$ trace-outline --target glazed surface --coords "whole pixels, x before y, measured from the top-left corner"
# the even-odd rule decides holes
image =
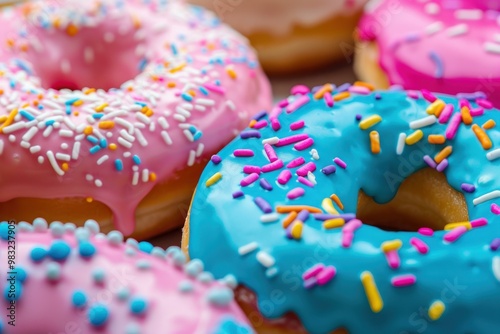
[[[235,131],[243,127],[250,115],[268,107],[271,100],[269,85],[245,39],[219,22],[211,13],[185,5],[179,1],[108,0],[104,1],[65,1],[63,6],[53,1],[40,1],[5,9],[0,14],[0,157],[0,202],[20,197],[61,198],[78,197],[102,202],[113,211],[115,227],[127,235],[134,231],[134,212],[138,204],[156,184],[177,178],[176,172],[201,162],[234,136]]]
[[[389,0],[387,1],[374,1],[368,8],[358,27],[359,38],[363,41],[375,41],[379,49],[379,61],[391,84],[403,85],[407,89],[424,89],[451,94],[484,91],[497,106],[500,102],[500,37],[499,16],[500,4],[496,1],[469,0],[447,1],[433,1],[429,0],[419,1],[406,0],[400,1]]]
[[[3,292],[1,304],[4,310],[12,304],[15,308],[15,318],[1,317],[0,328],[2,333],[123,333],[132,334],[157,332],[161,328],[163,333],[224,333],[253,333],[244,316],[232,299],[232,291],[227,283],[215,282],[209,273],[203,271],[203,264],[198,261],[185,262],[185,258],[179,248],[172,247],[165,251],[148,243],[139,243],[131,238],[123,243],[123,236],[115,230],[107,235],[98,233],[98,225],[94,222],[87,222],[85,228],[77,228],[70,224],[52,223],[48,229],[45,220],[37,219],[32,226],[25,223],[16,227],[15,233],[10,233],[7,221],[0,223],[0,248],[2,252],[2,270],[5,276],[1,286]],[[13,264],[7,265],[7,251],[15,247],[16,258]],[[11,283],[5,277],[14,278]]]
[[[315,88],[311,94],[305,87],[294,87],[293,95],[273,109],[271,117],[265,116],[257,122],[260,129],[250,128],[220,152],[204,170],[193,200],[189,225],[189,252],[192,257],[199,257],[217,277],[233,272],[240,283],[256,293],[260,310],[265,317],[276,318],[290,311],[297,314],[307,330],[313,333],[325,333],[341,327],[352,333],[493,333],[500,325],[495,309],[500,276],[500,258],[495,251],[500,246],[498,220],[500,134],[495,126],[500,120],[499,112],[480,95],[462,94],[459,98],[422,92],[389,91],[371,92],[364,84],[335,87],[328,85]],[[412,174],[427,167],[443,172],[450,186],[464,195],[470,221],[438,231],[422,229],[417,232],[389,232],[355,220],[360,189],[379,203],[386,203],[393,199],[401,182]],[[452,154],[435,156],[448,146],[452,146]],[[310,214],[291,206],[309,206]],[[299,214],[290,221],[288,211],[294,211]]]

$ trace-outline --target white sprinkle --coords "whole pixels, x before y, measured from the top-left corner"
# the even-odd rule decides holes
[[[492,269],[494,277],[499,281],[500,281],[500,256],[494,256],[492,260]]]
[[[12,134],[8,136],[8,138],[11,143],[12,141],[12,143],[16,141],[16,136]]]
[[[144,183],[149,181],[149,171],[148,169],[144,169],[142,172],[142,180]]]
[[[279,142],[279,138],[277,137],[273,137],[269,138],[262,140],[262,144],[266,144],[273,145],[278,143]]]
[[[64,150],[68,149],[68,144],[66,143],[61,143],[60,147],[62,147],[60,148]]]
[[[426,34],[429,35],[433,35],[441,31],[444,27],[443,23],[441,22],[434,22],[426,27],[425,30]]]
[[[226,104],[231,110],[235,111],[236,109],[234,102],[232,100],[228,100],[226,103]]]
[[[163,129],[169,129],[170,126],[167,120],[162,116],[158,118],[158,123],[162,128]]]
[[[484,202],[500,197],[500,190],[495,190],[491,192],[473,199],[473,203],[475,206]]]
[[[196,103],[205,106],[213,106],[215,105],[215,101],[213,100],[201,98],[198,99],[194,102]]]
[[[184,131],[183,129],[183,132],[186,137],[190,142],[194,142],[194,137],[190,130],[185,129]]]
[[[124,152],[123,155],[123,157],[128,158],[132,155],[131,152]],[[137,166],[133,166],[133,168],[138,168]]]
[[[69,61],[67,60],[62,60],[61,65],[61,71],[65,74],[69,74],[71,71],[71,65]]]
[[[22,122],[18,122],[4,128],[3,129],[3,133],[6,134],[12,133],[21,129],[25,128],[26,124],[27,123],[20,121]]]
[[[56,159],[64,161],[70,161],[71,159],[70,155],[68,154],[60,153],[56,153],[55,158],[56,156]]]
[[[175,114],[174,113],[173,118],[176,120],[180,122],[185,122],[186,120],[187,119],[183,116],[179,114]]]
[[[73,131],[64,129],[60,129],[62,130],[59,130],[59,135],[62,137],[73,137],[74,135]]]
[[[124,127],[127,128],[127,129],[129,133],[133,133],[134,126],[133,125],[133,124],[121,118],[116,118],[114,121],[115,123]]]
[[[320,158],[317,150],[316,149],[312,149],[310,152],[311,155],[314,160],[319,160],[319,158]]]
[[[447,32],[448,36],[453,37],[457,36],[462,35],[468,32],[468,28],[467,24],[458,24],[447,29]]]
[[[479,9],[459,9],[454,12],[455,16],[456,19],[463,20],[478,20],[482,19],[483,15],[483,11]]]
[[[89,182],[93,181],[94,177],[90,174],[87,174],[85,177],[88,182],[89,180]]]
[[[484,50],[487,52],[496,54],[500,54],[500,44],[490,42],[486,42],[485,44],[484,42]]]
[[[2,155],[4,147],[4,141],[0,139],[0,155]]]
[[[204,150],[205,146],[203,143],[199,143],[198,147],[196,151],[196,157],[200,157],[202,154]]]
[[[43,132],[43,136],[46,137],[48,137],[51,133],[53,131],[53,127],[52,126],[48,126]]]
[[[41,150],[41,146],[37,145],[35,146],[31,146],[30,149],[30,153],[34,154],[35,153],[39,152]]]
[[[29,142],[34,136],[38,131],[38,128],[36,127],[31,127],[22,137],[22,139]]]
[[[137,120],[138,120],[143,123],[146,124],[150,124],[151,120],[151,119],[144,114],[140,112],[137,112],[136,115]]]
[[[271,255],[264,251],[259,251],[256,256],[258,262],[262,264],[264,266],[268,268],[273,266],[274,265],[276,261],[275,260]]]
[[[400,133],[397,144],[396,151],[397,155],[401,155],[403,153],[405,146],[406,137],[407,137],[405,133]]]
[[[206,111],[206,107],[205,107],[201,105],[195,105],[194,109],[198,111],[202,112]]]
[[[71,118],[65,117],[67,118],[63,118],[63,122],[67,125],[70,130],[75,130],[76,128],[75,124],[69,119]]]
[[[161,135],[167,145],[172,145],[173,143],[167,131],[161,131]]]
[[[185,109],[180,107],[179,105],[176,109],[176,112],[186,118],[187,118],[191,117],[191,113]]]
[[[500,149],[496,149],[496,150],[491,151],[486,154],[487,159],[491,161],[500,158]]]
[[[139,180],[139,171],[138,173],[137,171],[133,173],[132,185],[134,185],[134,186],[138,184]]]
[[[316,185],[317,183],[315,175],[311,172],[310,171],[307,173],[307,177],[309,181]]]
[[[429,3],[425,5],[425,11],[430,15],[435,15],[439,13],[440,11],[440,7],[438,4],[434,3]]]
[[[267,274],[265,275],[269,278],[275,277],[278,272],[278,268],[274,267],[267,269],[265,274]]]
[[[30,143],[25,141],[21,141],[20,146],[27,149],[30,148],[31,144]]]
[[[263,223],[268,223],[277,221],[279,218],[280,217],[278,213],[272,213],[268,214],[264,214],[260,216],[260,221]]]
[[[94,61],[94,50],[90,47],[86,47],[84,51],[84,58],[86,62],[90,64],[91,63]]]
[[[39,156],[38,159],[37,158],[39,164],[43,164],[44,162],[44,157],[43,156]]]
[[[189,156],[187,164],[189,166],[193,166],[195,162],[196,156],[196,152],[194,150],[190,150]]]
[[[117,141],[118,141],[119,144],[127,148],[131,148],[132,147],[132,143],[131,143],[128,141],[127,141],[121,137],[119,137]]]
[[[47,151],[47,157],[51,165],[54,170],[58,175],[62,176],[65,174],[63,170],[61,169],[57,163],[56,159],[52,151],[48,150],[50,151]]]
[[[80,143],[79,141],[74,143],[72,151],[72,158],[73,160],[77,160],[78,159],[81,145],[81,141]]]
[[[94,181],[94,184],[98,187],[102,187],[103,184],[101,180],[97,179]]]
[[[257,242],[252,242],[238,248],[238,254],[242,256],[250,253],[257,249],[259,247]]]
[[[148,144],[147,140],[145,138],[140,130],[141,129],[135,129],[135,134],[138,141],[141,146],[146,147]],[[155,123],[151,123],[152,126]]]
[[[156,128],[156,124],[155,122],[151,122],[149,126],[149,130],[150,132],[154,132],[155,128]]]
[[[110,158],[109,157],[108,155],[107,155],[105,155],[103,156],[97,160],[97,165],[101,165],[103,163]]]
[[[410,128],[413,129],[417,129],[431,125],[436,123],[437,122],[437,118],[433,115],[431,115],[426,117],[410,122]]]
[[[123,129],[119,132],[120,134],[123,138],[124,139],[130,142],[134,142],[135,141],[135,137],[134,137],[127,132],[127,131]]]

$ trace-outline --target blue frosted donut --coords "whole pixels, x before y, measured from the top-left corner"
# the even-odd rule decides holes
[[[481,93],[460,94],[456,97],[433,94],[427,91],[373,91],[368,84],[357,83],[335,87],[329,84],[312,90],[299,86],[268,115],[259,115],[241,135],[219,153],[206,168],[198,185],[185,231],[184,244],[191,257],[202,259],[209,270],[220,277],[232,272],[244,288],[256,294],[258,310],[265,319],[246,312],[257,328],[292,312],[301,322],[293,332],[327,333],[342,328],[351,333],[495,333],[500,327],[497,302],[500,295],[500,223],[497,217],[500,210],[500,133],[496,125],[500,120],[500,114]],[[245,306],[251,298],[247,294],[240,304]],[[398,206],[389,206],[397,200]]]

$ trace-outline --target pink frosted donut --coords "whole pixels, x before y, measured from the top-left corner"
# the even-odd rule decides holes
[[[406,89],[423,89],[450,94],[483,92],[493,102],[498,105],[500,100],[500,2],[487,0],[420,1],[408,0],[374,1],[368,5],[358,29],[360,42],[357,48],[356,70],[361,79],[376,84],[380,89],[392,84],[402,85]],[[474,97],[482,97],[481,93]]]
[[[180,224],[204,162],[233,137],[235,132],[247,125],[251,116],[270,106],[271,101],[269,84],[245,39],[222,24],[210,13],[175,0],[171,1],[113,0],[71,1],[38,1],[14,7],[9,7],[0,12],[0,174],[0,217],[29,221],[39,216],[82,224],[85,217],[100,220],[105,231],[116,228],[126,235],[141,237],[157,234]]]
[[[123,235],[116,230],[105,235],[99,232],[99,225],[94,221],[86,221],[85,227],[75,228],[74,224],[51,223],[49,229],[44,219],[36,219],[33,225],[0,222],[0,248],[2,256],[2,308],[5,312],[0,321],[0,333],[125,333],[129,334],[156,333],[162,328],[164,333],[189,333],[248,334],[253,333],[245,317],[233,300],[234,277],[228,276],[223,280],[215,281],[210,273],[203,271],[203,263],[197,259],[186,263],[186,258],[179,248],[171,247],[165,251],[146,242],[138,242],[131,238],[123,243]],[[16,260],[8,260],[10,254]]]

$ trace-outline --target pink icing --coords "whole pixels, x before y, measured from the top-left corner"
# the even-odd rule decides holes
[[[359,25],[359,36],[364,41],[376,41],[379,48],[380,64],[391,84],[401,85],[406,89],[420,89],[425,88],[431,91],[453,94],[464,92],[471,93],[482,91],[496,104],[500,104],[500,37],[499,16],[500,4],[496,1],[471,0],[453,1],[420,1],[408,0],[396,1],[391,0],[376,2],[370,6]]]
[[[249,329],[247,320],[235,302],[230,299],[223,303],[214,303],[209,296],[216,290],[224,290],[231,291],[230,284],[215,281],[203,283],[197,278],[185,275],[182,263],[174,266],[174,257],[163,251],[157,256],[144,253],[131,244],[120,243],[112,244],[103,234],[90,236],[88,240],[96,248],[96,252],[91,258],[84,258],[79,254],[78,243],[75,231],[67,232],[56,238],[52,234],[55,229],[45,229],[39,232],[27,231],[19,231],[10,239],[15,241],[16,249],[15,267],[24,270],[27,274],[27,278],[22,284],[22,294],[15,304],[15,327],[7,324],[11,320],[3,315],[1,321],[7,333],[126,333],[132,326],[141,333],[157,333],[160,328],[172,333],[215,333],[225,319],[231,318],[234,323]],[[55,240],[64,240],[71,248],[71,252],[65,260],[56,261],[48,257],[37,263],[32,260],[30,254],[34,246],[49,249]],[[109,311],[108,320],[103,326],[96,328],[88,320],[89,309],[97,303],[104,305]],[[140,316],[130,312],[130,303],[136,297],[142,297],[148,304],[146,312]],[[74,291],[82,291],[86,296],[87,301],[82,308],[78,308],[71,302]],[[3,257],[2,291],[9,288],[10,284],[6,279],[6,270],[19,273],[19,269],[7,270],[7,258]],[[56,262],[60,264],[59,277],[51,280],[48,275],[48,267]],[[95,280],[93,274],[97,270],[104,270],[104,279],[101,283]],[[3,234],[0,244],[2,254],[7,254],[7,242]],[[9,304],[3,296],[1,303],[5,314]],[[192,286],[189,291],[181,290],[182,284]],[[120,291],[128,291],[127,295],[120,297]]]
[[[14,109],[23,110],[33,117],[32,121],[19,113],[9,126],[0,118],[0,189],[0,202],[15,198],[36,196],[43,198],[90,197],[107,205],[113,211],[115,227],[127,235],[134,231],[134,213],[138,204],[156,184],[167,181],[179,171],[207,159],[246,125],[250,116],[271,106],[270,87],[245,39],[224,25],[217,25],[213,15],[204,11],[196,11],[178,1],[84,1],[65,1],[62,7],[58,1],[40,1],[0,11],[0,116],[10,115]],[[65,87],[83,89],[75,91],[51,89]],[[93,129],[92,137],[85,134],[86,129]],[[94,114],[101,114],[102,119],[93,119]],[[83,87],[96,87],[95,93]],[[122,172],[117,165],[123,164]]]

